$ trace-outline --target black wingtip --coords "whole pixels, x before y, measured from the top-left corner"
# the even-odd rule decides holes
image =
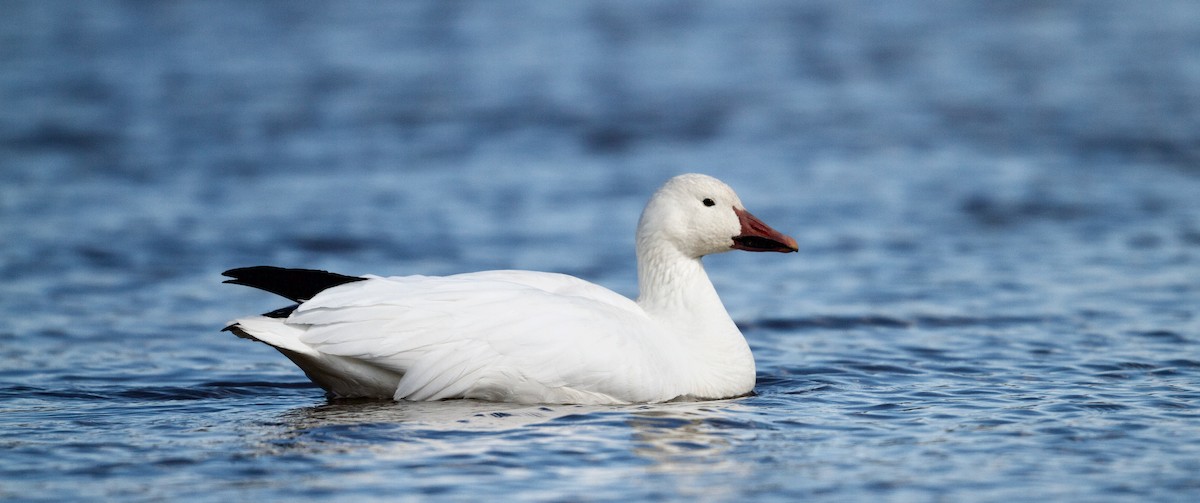
[[[221,274],[230,278],[222,283],[249,286],[282,296],[298,303],[304,302],[322,291],[335,286],[366,279],[361,277],[343,275],[320,270],[283,268],[274,266],[254,266],[230,269]]]
[[[297,303],[292,305],[277,309],[263,314],[263,316],[270,318],[276,318],[285,319],[291,316],[294,311],[299,308],[300,304]]]
[[[221,273],[224,276],[234,278],[238,277],[242,271],[253,269],[252,267],[243,267],[239,268],[235,268],[229,269]],[[271,266],[257,266],[260,267],[273,267]]]
[[[292,269],[274,266],[249,266],[229,269],[223,272],[222,275],[234,279],[225,281],[227,282],[234,281],[249,276],[260,276],[265,274],[278,273],[284,273],[287,271],[309,271],[305,269]]]

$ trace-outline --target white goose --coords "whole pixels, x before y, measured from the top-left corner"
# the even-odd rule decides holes
[[[597,285],[568,275],[525,271],[488,271],[440,277],[354,277],[313,270],[254,267],[227,270],[228,283],[247,285],[290,298],[298,304],[256,317],[236,319],[225,330],[271,345],[293,361],[332,397],[366,397],[417,400],[463,398],[529,403],[620,404],[735,397],[751,392],[755,383],[755,363],[745,339],[727,313],[701,263],[702,256],[732,250],[796,252],[796,241],[771,228],[746,211],[735,192],[717,178],[689,173],[672,178],[651,197],[637,226],[636,245],[640,294],[636,302]]]

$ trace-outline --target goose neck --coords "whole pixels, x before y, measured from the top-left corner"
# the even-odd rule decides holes
[[[707,275],[700,258],[688,256],[670,247],[651,247],[639,247],[638,256],[639,304],[649,313],[659,316],[676,317],[697,321],[701,318],[715,317],[728,319],[728,315]]]

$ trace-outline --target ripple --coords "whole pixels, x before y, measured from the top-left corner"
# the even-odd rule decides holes
[[[902,366],[884,364],[862,363],[847,363],[846,366],[864,372],[871,374],[892,374],[913,375],[925,373],[921,370]]]
[[[852,317],[825,316],[810,318],[781,318],[763,319],[744,322],[739,322],[739,328],[746,331],[753,330],[767,330],[786,331],[790,332],[817,329],[829,329],[842,330],[858,328],[905,328],[911,326],[910,322],[888,317],[874,316],[858,316]]]
[[[119,400],[152,401],[203,400],[275,394],[268,390],[277,389],[312,389],[316,387],[309,382],[299,383],[237,382],[216,382],[204,384],[197,388],[168,386],[154,387],[127,387],[109,386],[90,388],[74,388],[62,389],[28,386],[14,386],[0,389],[0,396],[62,400],[106,401]]]
[[[1181,334],[1174,331],[1166,330],[1151,330],[1147,331],[1138,331],[1130,332],[1130,335],[1152,339],[1157,341],[1180,344],[1188,342],[1188,338]]]
[[[768,318],[739,322],[738,326],[744,331],[757,330],[784,331],[792,332],[814,330],[846,330],[866,328],[910,328],[945,329],[975,327],[1000,328],[1028,325],[1037,325],[1063,321],[1062,317],[1037,315],[1033,316],[992,316],[982,317],[919,315],[908,319],[874,315],[863,315],[859,316],[826,316],[795,318]]]

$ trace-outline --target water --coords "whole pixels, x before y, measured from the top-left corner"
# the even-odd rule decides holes
[[[7,500],[241,501],[252,500],[591,500],[1192,501],[1200,492],[1200,53],[1200,9],[1191,2],[997,4],[993,2],[564,3],[404,2],[396,5],[210,2],[141,3],[8,2],[0,28],[0,497]],[[682,171],[708,172],[734,185],[752,212],[799,239],[801,254],[728,254],[707,259],[710,274],[755,351],[760,376],[755,396],[725,401],[622,407],[530,406],[463,401],[435,403],[327,402],[287,360],[268,348],[217,332],[227,319],[280,306],[270,295],[218,283],[222,269],[255,264],[314,267],[354,274],[440,274],[492,268],[540,269],[576,274],[632,296],[636,291],[632,230],[645,199],[665,178]]]

